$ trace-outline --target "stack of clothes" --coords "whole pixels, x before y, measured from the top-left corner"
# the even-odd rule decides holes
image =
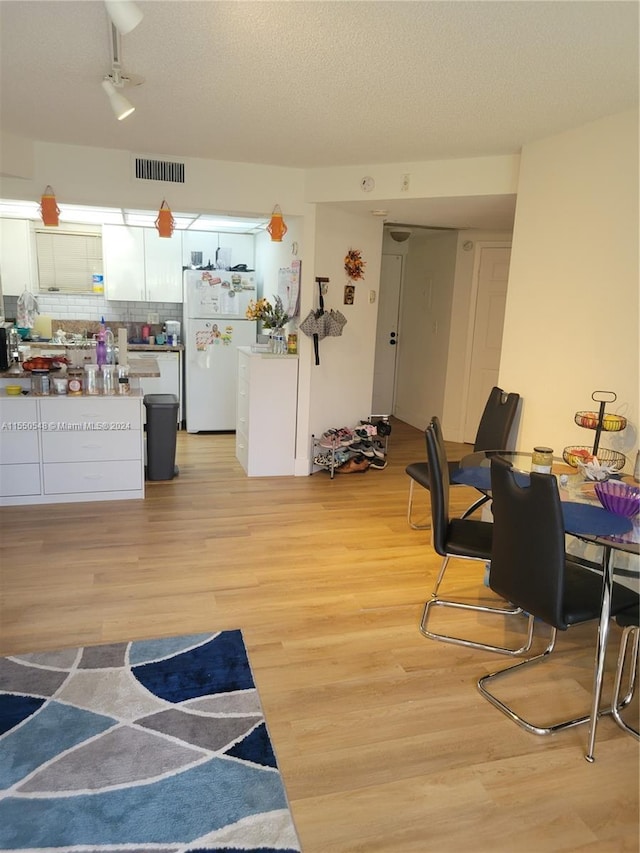
[[[387,466],[387,439],[391,431],[391,426],[386,418],[377,424],[363,421],[355,428],[344,427],[326,430],[317,443],[313,460],[315,464],[341,474],[363,472],[371,469],[382,470]]]

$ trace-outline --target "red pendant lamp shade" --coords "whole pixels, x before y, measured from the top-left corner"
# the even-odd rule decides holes
[[[266,229],[270,235],[273,242],[281,242],[288,229],[284,221],[282,212],[279,206],[277,204],[273,210],[271,219]]]
[[[155,224],[160,237],[170,238],[172,235],[174,230],[175,224],[171,211],[165,199],[161,204]]]
[[[48,185],[45,190],[41,198],[40,211],[43,222],[45,226],[58,226],[60,213],[52,187]]]

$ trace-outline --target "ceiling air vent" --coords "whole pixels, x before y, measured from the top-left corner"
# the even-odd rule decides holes
[[[165,161],[143,158],[135,158],[135,179],[181,183],[185,183],[185,170],[184,163],[179,162]]]

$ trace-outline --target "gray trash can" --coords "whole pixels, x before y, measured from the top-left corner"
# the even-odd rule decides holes
[[[175,464],[176,446],[178,399],[174,394],[146,394],[143,399],[146,412],[147,457],[146,480],[169,480],[178,474],[178,469]]]

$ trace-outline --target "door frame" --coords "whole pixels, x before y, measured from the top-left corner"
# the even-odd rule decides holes
[[[460,436],[464,436],[464,430],[467,414],[469,399],[473,337],[475,331],[476,315],[479,285],[480,259],[482,248],[512,248],[512,240],[500,240],[496,241],[480,240],[475,243],[474,259],[469,302],[465,352],[462,403],[460,417],[459,432]],[[509,285],[507,283],[507,295]]]

